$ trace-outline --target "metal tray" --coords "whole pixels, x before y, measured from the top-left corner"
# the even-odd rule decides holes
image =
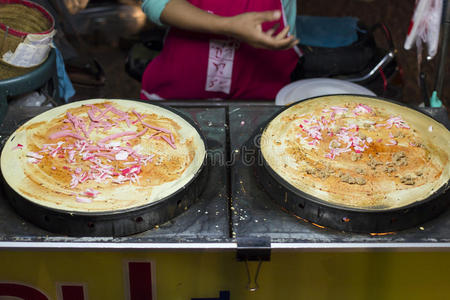
[[[207,157],[205,156],[201,166],[194,176],[185,186],[166,197],[152,203],[133,208],[111,212],[81,212],[77,211],[61,210],[37,204],[21,196],[8,185],[2,176],[2,183],[7,198],[15,211],[25,219],[46,230],[55,233],[72,236],[112,236],[114,237],[130,235],[145,231],[158,225],[164,223],[187,210],[199,197],[203,190],[206,184],[208,174]],[[207,149],[206,139],[195,122],[180,112],[170,107],[155,103],[150,104],[162,107],[178,115],[194,127],[201,138]]]
[[[404,229],[418,225],[436,217],[450,205],[448,198],[450,194],[450,180],[426,199],[404,206],[396,208],[375,210],[349,207],[339,205],[328,202],[303,192],[289,183],[276,173],[269,165],[262,154],[259,147],[255,142],[272,120],[286,109],[300,102],[295,102],[272,115],[268,120],[259,126],[244,146],[246,150],[253,149],[256,156],[255,161],[260,162],[254,164],[253,171],[261,189],[265,191],[275,203],[285,210],[316,225],[349,232],[368,233],[385,233]],[[420,110],[412,108],[402,103],[378,97],[366,97],[390,102],[413,109],[432,118],[437,122],[442,123],[431,115]]]

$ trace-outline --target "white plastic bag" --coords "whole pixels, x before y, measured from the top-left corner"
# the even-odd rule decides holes
[[[7,63],[18,67],[22,67],[29,68],[37,66],[43,63],[47,58],[50,51],[53,46],[53,38],[56,33],[56,30],[52,30],[50,33],[44,34],[28,34],[24,40],[24,41],[19,44],[14,51],[7,51],[0,59]]]
[[[428,59],[432,59],[436,55],[439,41],[439,36],[443,5],[443,0],[416,0],[416,5],[404,46],[406,50],[410,49],[415,42],[419,56],[421,56],[423,42],[427,45],[428,55]]]

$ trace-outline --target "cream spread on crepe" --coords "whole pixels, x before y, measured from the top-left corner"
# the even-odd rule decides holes
[[[13,133],[6,143],[1,156],[1,168],[8,185],[25,198],[45,206],[71,211],[95,212],[120,210],[144,205],[161,199],[184,187],[194,176],[201,166],[206,156],[205,145],[195,128],[175,113],[158,106],[134,101],[97,99],[77,102],[55,108],[30,120]]]
[[[373,98],[354,96],[327,96],[304,101],[290,107],[278,115],[268,124],[261,138],[261,151],[269,166],[285,180],[298,189],[325,201],[351,207],[381,209],[400,207],[426,198],[441,187],[448,184],[450,176],[450,132],[442,125],[423,114],[403,106]]]

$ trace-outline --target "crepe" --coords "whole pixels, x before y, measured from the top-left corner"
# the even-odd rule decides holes
[[[97,99],[77,102],[55,108],[30,120],[13,133],[6,143],[1,156],[1,171],[8,185],[23,197],[41,205],[62,210],[86,212],[112,212],[142,206],[164,198],[183,188],[192,179],[202,166],[206,155],[205,145],[195,128],[179,115],[159,106],[134,101]]]
[[[386,209],[404,206],[425,199],[443,186],[448,187],[450,168],[450,132],[442,125],[424,114],[400,105],[373,98],[354,96],[337,95],[317,98],[301,102],[288,108],[274,118],[266,127],[261,138],[261,148],[262,154],[269,166],[286,181],[299,190],[327,202],[342,206],[369,209]]]

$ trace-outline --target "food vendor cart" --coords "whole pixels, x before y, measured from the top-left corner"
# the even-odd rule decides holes
[[[432,220],[405,230],[375,234],[347,233],[314,224],[284,211],[276,205],[259,185],[251,168],[243,159],[243,145],[251,139],[254,131],[281,108],[266,102],[173,102],[167,104],[187,115],[199,126],[207,141],[208,151],[208,182],[198,201],[179,216],[150,230],[130,236],[118,237],[71,237],[48,232],[27,221],[14,211],[3,193],[0,203],[0,298],[15,297],[22,299],[263,299],[448,299],[450,292],[448,268],[450,264],[450,210],[446,210]],[[2,143],[23,122],[42,112],[45,108],[30,107],[25,109],[10,109],[0,129]]]

